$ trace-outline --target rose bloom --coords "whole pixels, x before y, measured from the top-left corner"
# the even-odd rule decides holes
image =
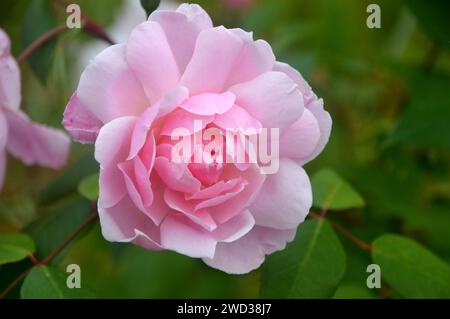
[[[181,4],[176,11],[154,11],[148,20],[134,28],[126,44],[113,45],[102,52],[92,61],[81,76],[77,90],[72,96],[65,111],[63,123],[74,139],[82,143],[95,143],[95,158],[100,164],[100,189],[98,208],[103,236],[109,241],[134,243],[154,251],[168,249],[196,258],[201,258],[209,266],[234,274],[246,273],[259,267],[267,255],[284,248],[286,243],[293,240],[297,227],[305,218],[313,202],[309,178],[301,166],[318,155],[324,147],[330,134],[331,118],[323,108],[323,101],[317,97],[298,72],[286,64],[277,62],[269,44],[262,40],[253,41],[253,35],[240,29],[227,29],[222,26],[214,27],[207,13],[197,5]],[[275,174],[263,174],[259,163],[231,163],[220,161],[211,153],[212,161],[186,163],[172,160],[173,149],[178,141],[172,139],[172,131],[182,127],[192,135],[211,128],[219,129],[274,128],[279,129],[279,168]],[[201,121],[201,128],[194,126],[194,120]]]
[[[70,140],[63,132],[41,125],[34,123],[20,110],[21,96],[20,71],[17,63],[11,55],[10,50],[10,41],[6,33],[0,28],[0,191],[3,185],[6,165],[6,154],[7,152],[19,159],[28,165],[37,164],[54,168],[60,168],[66,161],[69,152]]]

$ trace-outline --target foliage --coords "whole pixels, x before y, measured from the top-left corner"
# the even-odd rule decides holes
[[[10,157],[5,184],[0,196],[0,293],[24,271],[28,271],[26,278],[6,296],[12,298],[162,298],[253,297],[298,298],[450,298],[450,150],[449,124],[450,120],[450,71],[448,1],[405,0],[401,1],[377,0],[382,10],[382,29],[367,29],[366,24],[368,1],[341,0],[283,1],[261,0],[243,12],[225,5],[225,1],[198,0],[211,15],[215,25],[238,26],[254,32],[254,37],[266,39],[272,46],[278,59],[299,69],[318,95],[324,98],[326,108],[333,118],[333,131],[325,151],[305,168],[311,178],[313,193],[313,212],[298,229],[295,239],[285,249],[268,257],[261,268],[247,275],[233,276],[209,268],[200,261],[170,252],[151,252],[131,245],[105,242],[98,223],[84,228],[60,251],[59,246],[90,218],[98,193],[98,163],[94,160],[92,147],[73,144],[70,163],[61,171],[25,166]],[[21,64],[23,109],[34,119],[59,128],[64,107],[79,78],[79,54],[98,40],[71,30],[48,42]],[[15,56],[41,35],[65,21],[66,13],[56,0],[0,1],[0,25],[10,35]],[[110,25],[122,21],[125,8],[132,1],[76,0],[86,15],[108,30]],[[82,270],[82,289],[68,289],[65,284],[68,264],[79,264]],[[382,289],[370,289],[366,286],[367,266],[373,262],[381,266]],[[136,1],[144,20],[144,7],[147,15],[155,9],[157,1]],[[34,266],[35,261],[46,261],[46,265]]]

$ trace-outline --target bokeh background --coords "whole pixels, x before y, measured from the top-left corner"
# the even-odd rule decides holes
[[[278,60],[289,63],[301,72],[318,95],[322,97],[334,121],[330,141],[324,152],[305,168],[311,177],[323,168],[329,168],[349,183],[366,203],[360,207],[328,211],[327,218],[369,243],[384,233],[396,233],[413,239],[446,263],[450,262],[450,24],[448,1],[356,0],[308,0],[258,1],[197,0],[211,14],[214,24],[242,28],[271,43]],[[200,261],[170,252],[152,252],[127,244],[109,243],[103,239],[98,222],[86,230],[51,263],[63,272],[68,264],[78,263],[82,270],[82,284],[101,298],[243,298],[260,296],[261,269],[245,275],[233,276],[208,268]],[[43,258],[89,215],[91,203],[78,192],[78,184],[86,177],[98,171],[92,147],[73,143],[69,164],[61,171],[25,166],[10,156],[5,186],[0,195],[0,233],[22,231],[32,235],[37,245],[36,258]],[[22,107],[33,120],[60,128],[63,111],[84,67],[106,44],[78,30],[71,30],[50,43],[27,63],[22,63]],[[17,56],[29,41],[30,34],[37,35],[66,20],[65,10],[56,1],[4,0],[0,2],[0,25],[11,37],[13,54]],[[383,282],[382,289],[366,289],[367,265],[372,263],[370,254],[338,233],[346,254],[346,270],[336,290],[331,291],[328,297],[368,298],[391,298],[408,297]],[[132,27],[146,18],[138,0],[71,0],[80,5],[83,13],[106,29],[115,41],[125,41]],[[24,261],[0,266],[0,290],[4,289],[31,261]],[[381,6],[381,29],[369,29],[366,25],[367,7],[372,2]],[[161,6],[168,8],[177,7],[175,2],[163,0]],[[19,286],[7,296],[13,298],[21,296]]]

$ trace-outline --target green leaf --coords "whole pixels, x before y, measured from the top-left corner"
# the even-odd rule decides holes
[[[39,266],[32,269],[25,279],[21,289],[21,295],[22,299],[61,299],[72,298],[77,299],[94,298],[94,294],[89,290],[82,288],[68,288],[66,282],[68,274],[66,275],[51,267],[47,266]]]
[[[380,266],[382,278],[392,288],[405,298],[450,298],[450,267],[426,248],[412,240],[398,235],[383,235],[375,240],[373,244],[372,259]]]
[[[141,5],[144,9],[146,11],[147,17],[149,17],[151,13],[157,9],[160,3],[160,1],[158,0],[140,0]]]
[[[80,194],[88,199],[93,200],[97,199],[99,194],[99,175],[98,173],[87,177],[82,180],[78,187],[78,190]]]
[[[15,233],[13,234],[0,234],[0,264],[9,263],[19,261],[25,258],[30,254],[34,253],[35,247],[33,240],[28,236],[24,234]]]
[[[435,74],[419,75],[412,85],[409,103],[400,120],[396,129],[387,142],[388,146],[400,142],[413,145],[446,148],[450,147],[450,134],[448,134],[448,124],[450,121],[450,100],[448,97],[448,89],[450,86],[450,76],[443,74],[433,73]]]
[[[327,168],[321,170],[312,177],[313,201],[314,206],[324,209],[339,210],[365,206],[365,201],[353,187],[332,170]]]
[[[346,254],[336,234],[328,222],[322,219],[307,220],[299,227],[295,240],[284,250],[269,256],[264,264],[262,271],[261,296],[264,298],[326,298],[331,297],[336,287],[344,275],[346,267]]]
[[[417,0],[407,0],[407,3],[420,22],[423,29],[437,42],[447,47],[450,47],[450,39],[449,35],[450,25],[450,19],[448,19],[448,14],[450,11],[450,1],[439,1]]]
[[[39,259],[43,259],[57,247],[74,231],[86,220],[91,212],[91,202],[77,194],[69,198],[67,198],[48,208],[42,211],[42,216],[37,220],[25,228],[25,232],[29,234],[34,240],[36,244],[36,257]],[[64,255],[62,252],[60,256]]]
[[[335,294],[333,295],[333,299],[375,299],[376,297],[369,289],[369,288],[362,286],[359,284],[351,283],[347,283],[339,286],[336,290]]]
[[[28,7],[23,22],[23,35],[22,48],[24,49],[28,46],[43,34],[56,27],[57,23],[53,16],[49,1],[45,0],[33,0]],[[29,56],[28,60],[33,71],[42,83],[46,83],[47,77],[51,69],[53,54],[57,44],[57,38],[55,37],[44,44],[31,55]]]

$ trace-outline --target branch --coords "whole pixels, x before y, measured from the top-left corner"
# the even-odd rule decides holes
[[[17,63],[20,64],[26,60],[30,55],[47,42],[49,41],[58,35],[67,30],[67,28],[65,24],[64,25],[60,25],[48,31],[43,34],[33,42],[26,48],[24,49],[17,59]]]
[[[17,63],[20,64],[24,62],[29,56],[46,43],[65,31],[69,30],[66,25],[67,24],[62,24],[46,32],[39,37],[27,47],[24,49],[17,59]],[[116,44],[108,35],[101,26],[96,23],[85,16],[82,16],[83,25],[82,27],[84,31],[90,34],[94,37],[102,40],[106,42],[111,45]]]
[[[340,225],[333,222],[328,219],[327,220],[334,229],[349,239],[361,248],[367,251],[372,251],[372,246],[354,235],[350,232]],[[315,219],[317,218],[322,219],[326,219],[321,215],[317,214],[313,212],[309,212],[310,216]]]
[[[0,295],[0,299],[4,298],[25,278],[34,266],[39,266],[46,265],[50,262],[57,256],[58,256],[65,247],[80,234],[82,230],[83,230],[94,221],[95,221],[98,216],[98,214],[94,204],[93,209],[89,217],[76,229],[58,246],[48,255],[41,261],[37,260],[34,255],[30,256],[33,266],[27,269],[20,274]]]

